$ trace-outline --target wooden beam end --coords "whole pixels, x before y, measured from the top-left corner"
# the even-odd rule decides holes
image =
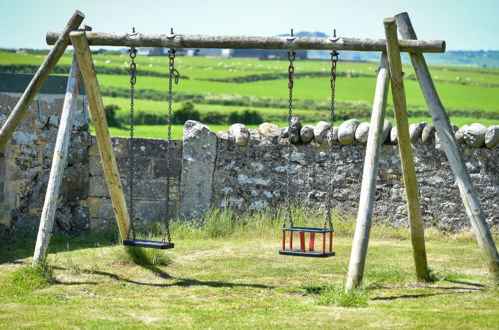
[[[72,38],[79,38],[83,36],[84,34],[85,36],[85,31],[81,31],[78,30],[70,32],[69,36]]]
[[[76,10],[74,14],[75,17],[79,17],[83,20],[85,18],[85,14],[79,10]]]
[[[390,25],[395,23],[395,18],[391,17],[387,18],[385,18],[383,22],[386,25]]]
[[[408,13],[406,12],[402,12],[393,16],[395,17],[393,18],[398,19],[399,17],[405,19],[409,17]]]

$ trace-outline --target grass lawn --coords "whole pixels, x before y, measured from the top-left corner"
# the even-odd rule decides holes
[[[235,328],[409,328],[496,329],[499,322],[499,297],[497,289],[489,282],[481,253],[471,234],[466,232],[451,237],[433,230],[427,231],[428,260],[437,280],[431,284],[415,282],[410,240],[406,229],[393,229],[380,225],[373,228],[365,274],[366,285],[352,296],[343,295],[341,288],[348,267],[353,221],[336,221],[335,257],[324,259],[281,256],[277,254],[280,244],[279,219],[265,213],[238,219],[238,223],[247,222],[246,226],[234,225],[233,218],[218,214],[207,220],[203,229],[176,224],[172,230],[176,249],[165,251],[134,251],[135,260],[117,241],[115,234],[111,233],[75,238],[54,236],[48,261],[54,272],[55,280],[52,285],[22,285],[12,279],[30,262],[34,244],[33,240],[20,238],[13,242],[3,242],[0,260],[0,293],[2,300],[0,311],[0,327],[4,329],[15,328]],[[304,213],[298,219],[316,219],[317,215]],[[141,266],[131,260],[142,261]]]

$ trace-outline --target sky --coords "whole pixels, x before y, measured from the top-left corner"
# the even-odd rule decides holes
[[[337,36],[367,38],[384,38],[383,19],[404,11],[408,12],[419,39],[446,41],[448,50],[499,50],[499,0],[476,0],[470,1],[448,0],[344,0],[340,1],[328,0],[204,0],[177,0],[173,1],[149,0],[122,1],[104,0],[86,0],[82,1],[60,0],[0,0],[0,48],[49,48],[45,42],[46,31],[61,31],[77,8],[87,16],[83,22],[99,32],[129,32],[134,26],[139,33],[169,33],[170,27],[178,34],[258,35],[262,36],[286,33],[292,28],[296,31],[319,31],[332,34],[333,29],[337,29]]]

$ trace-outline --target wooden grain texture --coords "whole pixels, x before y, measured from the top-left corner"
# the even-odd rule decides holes
[[[346,290],[347,292],[359,286],[362,281],[370,234],[375,198],[376,185],[383,134],[382,133],[386,110],[386,106],[390,77],[386,53],[383,53],[381,58],[380,65],[378,70],[375,94],[365,157],[360,198],[355,231],[354,235],[346,284]]]
[[[40,221],[33,261],[33,266],[45,260],[52,232],[59,194],[59,190],[66,162],[75,113],[80,81],[81,77],[79,68],[75,57],[74,56],[68,79],[64,102],[60,120],[58,134],[56,140],[50,174],[47,186],[43,209]]]
[[[424,234],[420,205],[419,192],[416,176],[411,142],[409,134],[409,127],[407,113],[406,100],[402,74],[402,67],[398,43],[396,22],[394,18],[388,18],[384,20],[385,32],[387,43],[387,51],[391,81],[391,87],[397,128],[399,152],[400,156],[407,203],[407,208],[411,232],[411,238],[416,269],[416,275],[418,280],[429,280],[429,272],[427,264],[427,259],[425,247]]]
[[[329,50],[333,49],[340,50],[371,51],[386,51],[386,42],[382,39],[352,38],[342,38],[334,39],[326,37],[297,37],[293,38],[274,36],[269,37],[251,36],[221,36],[199,35],[177,35],[173,38],[166,34],[142,34],[95,32],[88,32],[87,37],[91,46],[151,47],[182,48],[221,48],[244,49],[290,49]],[[445,41],[439,40],[432,41],[414,40],[400,40],[400,52],[418,52],[441,53],[445,52]],[[47,32],[46,38],[47,44],[51,44],[60,36],[61,32]]]
[[[16,128],[19,124],[30,105],[50,73],[66,49],[69,42],[69,33],[77,28],[83,20],[85,16],[80,11],[76,11],[68,22],[65,28],[54,41],[55,44],[35,74],[13,110],[0,130],[0,150],[3,150]]]
[[[490,272],[495,281],[499,283],[499,257],[496,246],[486,221],[480,202],[478,195],[474,186],[460,150],[456,142],[450,123],[449,119],[439,97],[427,66],[424,55],[411,52],[410,57],[427,104],[430,110],[433,121],[443,149],[448,159],[453,172],[468,216],[472,227],[475,233],[477,241],[481,249]],[[401,13],[395,16],[399,32],[403,38],[412,39],[417,39],[417,37],[409,17],[407,13]]]
[[[81,72],[87,96],[100,154],[102,161],[105,176],[121,238],[126,240],[130,221],[119,173],[112,145],[99,86],[85,32],[80,31],[70,32],[70,36]]]

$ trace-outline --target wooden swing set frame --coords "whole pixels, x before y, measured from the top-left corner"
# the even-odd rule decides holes
[[[80,11],[76,11],[62,32],[48,32],[46,37],[48,45],[54,45],[6,121],[0,131],[0,150],[4,148],[44,82],[70,43],[74,46],[74,55],[68,82],[47,190],[33,260],[34,265],[45,260],[51,235],[62,176],[64,170],[80,80],[84,84],[107,183],[121,239],[126,239],[130,221],[116,160],[114,155],[100,90],[89,46],[163,47],[172,48],[211,48],[341,50],[372,51],[382,52],[378,73],[364,167],[359,207],[346,284],[346,291],[356,288],[362,281],[372,221],[376,181],[380,157],[382,130],[385,114],[389,83],[391,83],[400,152],[417,280],[430,280],[427,262],[418,188],[408,127],[408,122],[400,52],[408,52],[441,143],[456,179],[466,211],[492,278],[499,281],[499,256],[466,165],[456,141],[446,112],[440,100],[422,53],[428,52],[445,53],[445,41],[418,41],[407,12],[384,20],[386,40],[333,37],[329,38],[307,37],[265,37],[189,35],[91,32],[85,27],[78,29],[85,16]],[[399,40],[397,36],[397,28],[403,39]]]

